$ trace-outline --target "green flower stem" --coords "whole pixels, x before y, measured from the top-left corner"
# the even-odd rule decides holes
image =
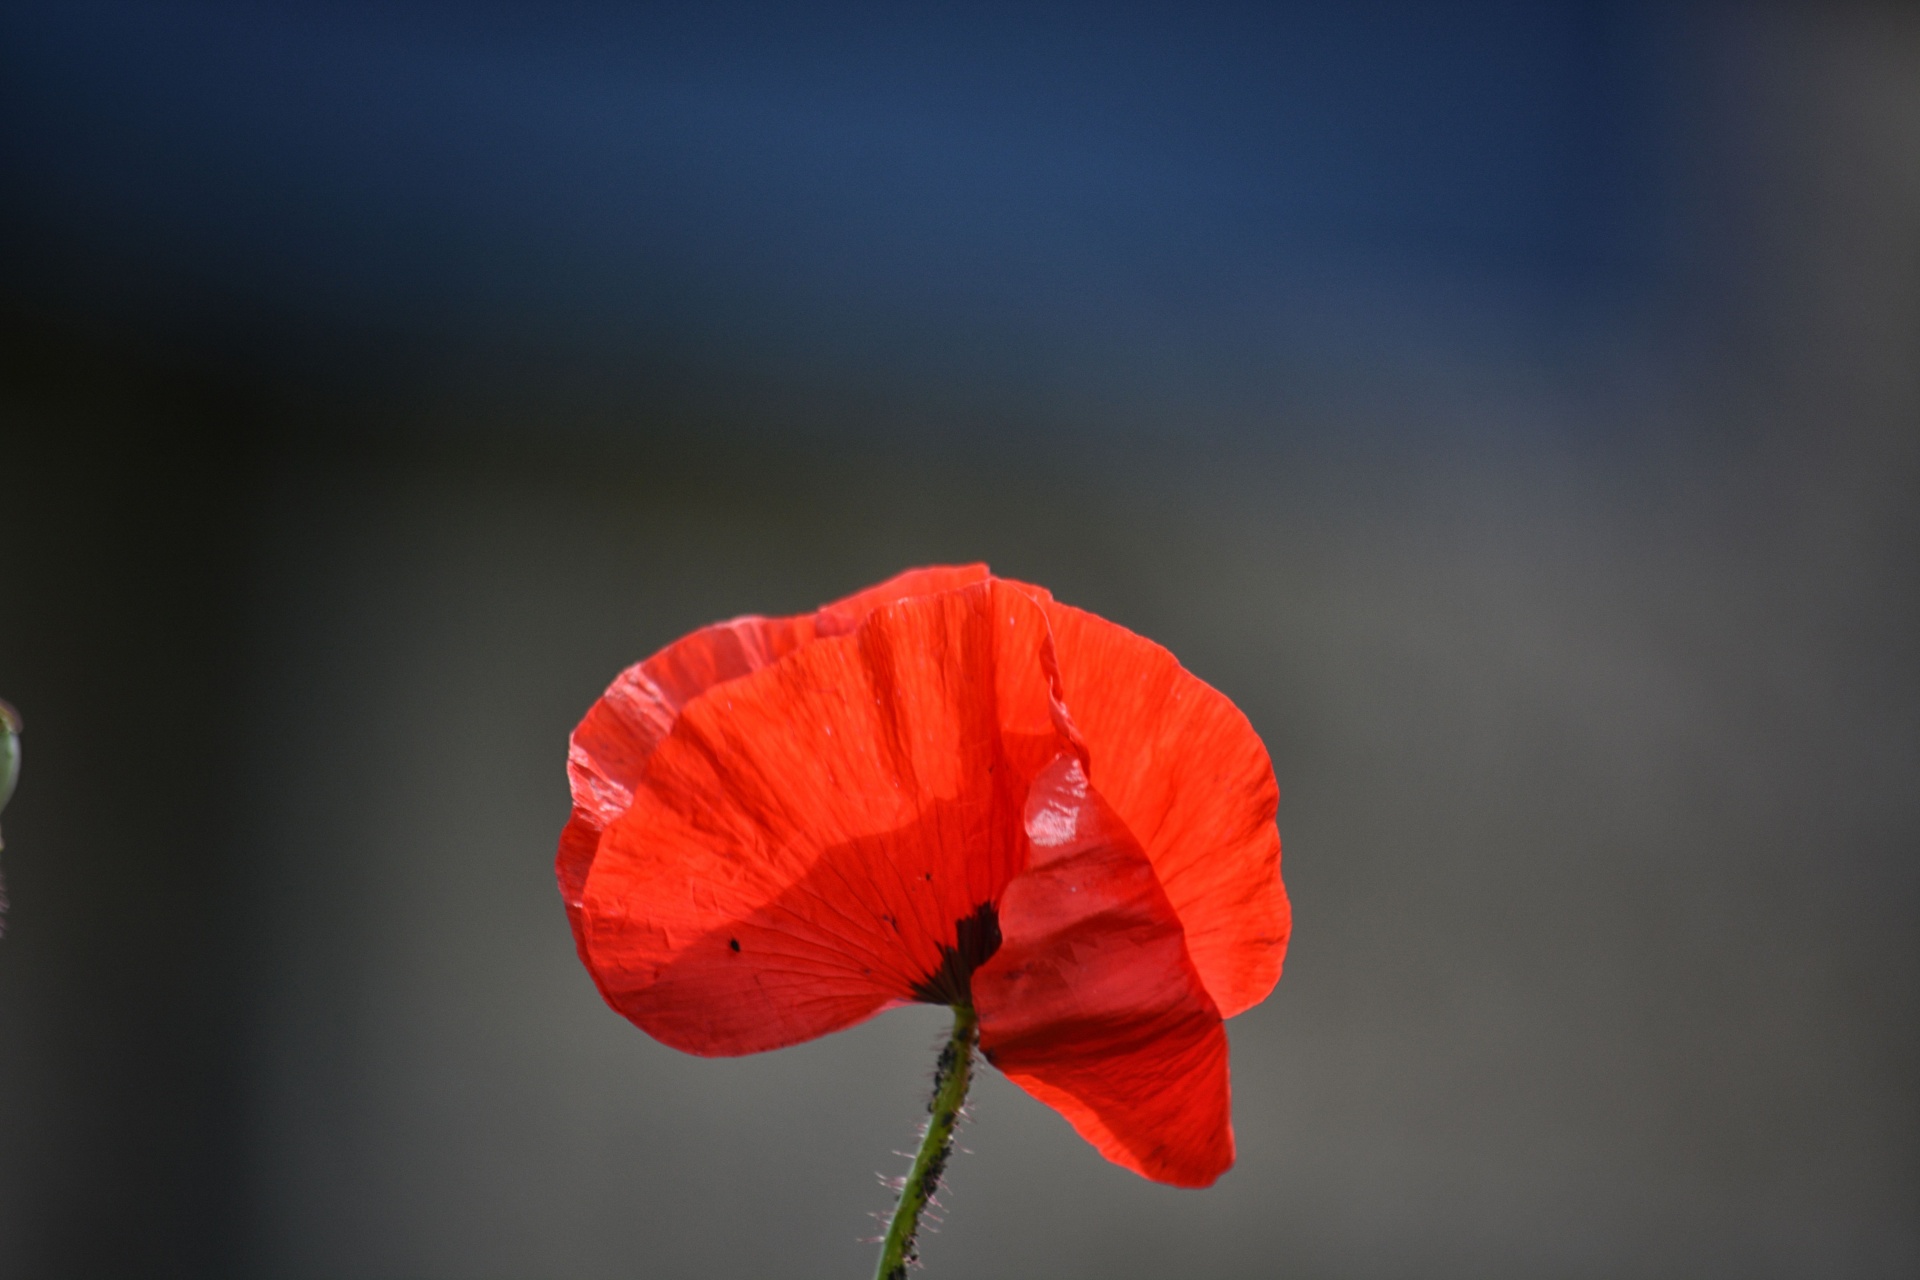
[[[915,1243],[921,1214],[937,1190],[952,1150],[956,1126],[969,1089],[978,1022],[970,1005],[954,1005],[954,1028],[936,1066],[935,1086],[924,1136],[905,1181],[884,1241],[875,1280],[903,1280],[916,1256]]]

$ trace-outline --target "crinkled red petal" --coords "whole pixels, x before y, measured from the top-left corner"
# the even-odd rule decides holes
[[[855,593],[821,608],[814,616],[819,635],[836,635],[850,633],[873,609],[903,600],[936,594],[986,582],[991,576],[986,564],[977,563],[963,566],[933,566],[907,570],[877,585]]]
[[[1280,838],[1275,822],[1278,791],[1268,753],[1246,718],[1230,700],[1185,670],[1169,651],[1129,630],[1048,598],[1046,604],[1067,706],[1089,755],[1091,783],[1143,846],[1183,926],[1190,958],[1223,1016],[1232,1016],[1265,998],[1279,978],[1290,932],[1290,908],[1280,875]]]
[[[847,635],[872,609],[888,603],[986,581],[987,566],[978,565],[914,569],[828,605],[813,614],[774,619],[750,616],[703,627],[621,673],[584,717],[570,739],[568,772],[575,807],[559,847],[555,870],[570,921],[578,928],[579,894],[598,846],[598,834],[630,805],[633,786],[686,703],[715,686],[765,668],[821,636]]]
[[[805,643],[777,663],[725,682],[688,701],[634,782],[630,805],[602,833],[581,885],[579,927],[582,954],[609,1002],[660,1040],[693,1053],[740,1054],[792,1044],[847,1026],[894,1000],[910,1000],[958,942],[958,923],[997,898],[1026,862],[1025,807],[1032,779],[1072,744],[1060,708],[1045,615],[1025,593],[992,581],[874,609],[852,634]]]
[[[1209,1186],[1233,1161],[1226,1037],[1219,1012],[1190,960],[1181,924],[1142,847],[1088,783],[1078,758],[1068,755],[1044,772],[1031,791],[1025,819],[1032,850],[1028,869],[1010,884],[1000,899],[1001,949],[972,978],[984,1052],[1003,1073],[1063,1114],[1107,1158],[1152,1179],[1184,1186]]]

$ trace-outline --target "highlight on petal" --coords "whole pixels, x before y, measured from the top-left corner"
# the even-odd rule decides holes
[[[1089,781],[1078,756],[1063,755],[1035,780],[1024,815],[1032,853],[1027,869],[1007,886],[998,909],[1003,945],[972,979],[983,1049],[996,1068],[1053,1108],[1109,1159],[1147,1177],[1184,1186],[1209,1186],[1233,1161],[1226,1035],[1219,1012],[1189,956],[1182,925],[1145,852]]]
[[[980,583],[877,607],[850,633],[803,644],[775,663],[711,686],[687,702],[633,780],[630,803],[606,826],[581,880],[578,935],[583,957],[609,1003],[661,1041],[697,1054],[736,1054],[780,1047],[848,1026],[891,1002],[914,999],[962,949],[961,924],[995,903],[1026,862],[1025,807],[1034,776],[1073,748],[1060,703],[1046,616],[1027,595],[1000,582]]]
[[[1280,876],[1280,841],[1275,819],[1279,793],[1267,752],[1246,718],[1230,700],[1184,669],[1170,652],[1123,627],[1054,600],[1043,592],[1068,711],[1087,749],[1091,784],[1143,847],[1184,929],[1189,956],[1222,1015],[1231,1017],[1265,998],[1280,976],[1290,929],[1290,907]]]

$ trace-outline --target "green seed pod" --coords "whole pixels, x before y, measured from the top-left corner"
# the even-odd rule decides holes
[[[20,756],[19,734],[21,729],[21,722],[18,714],[10,704],[0,699],[0,811],[4,809],[13,792],[18,777]]]

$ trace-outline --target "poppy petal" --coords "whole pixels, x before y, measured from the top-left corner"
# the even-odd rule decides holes
[[[590,709],[570,738],[568,772],[574,807],[561,841],[555,868],[569,917],[577,926],[581,890],[598,847],[598,834],[630,806],[633,786],[686,703],[708,688],[767,666],[812,639],[811,618],[772,619],[749,617],[706,626],[620,674]]]
[[[821,608],[814,616],[818,633],[822,635],[835,635],[849,633],[874,609],[897,601],[940,593],[984,582],[992,575],[985,564],[976,563],[962,566],[934,566],[907,570],[876,586],[865,589]]]
[[[1077,756],[1064,756],[1037,778],[1024,817],[1032,848],[1028,869],[1008,885],[999,903],[1003,946],[972,978],[986,1056],[1007,1076],[1064,1115],[1082,1136],[1114,1162],[1155,1180],[1186,1186],[1209,1186],[1233,1161],[1226,1037],[1219,1012],[1189,957],[1180,921],[1141,845],[1091,786]]]
[[[663,1042],[696,1054],[740,1054],[796,1043],[850,1025],[891,1002],[911,1000],[963,945],[961,925],[995,902],[1026,861],[1025,805],[1034,776],[1073,745],[1061,708],[1045,614],[1027,595],[997,581],[875,608],[851,634],[806,643],[776,663],[712,688],[687,702],[633,784],[631,804],[607,826],[582,880],[578,932],[583,957],[610,1004]]]
[[[1229,1017],[1263,1000],[1279,979],[1290,930],[1290,908],[1280,876],[1280,842],[1275,820],[1279,792],[1266,750],[1244,715],[1224,696],[1185,670],[1168,650],[1122,627],[1047,597],[1046,604],[1068,709],[1089,754],[1091,784],[1141,843],[1184,928],[1188,953],[1221,1014]]]
[[[568,773],[575,808],[561,841],[555,868],[569,918],[577,923],[580,892],[598,845],[598,834],[629,806],[636,779],[687,703],[710,688],[769,666],[818,637],[846,634],[879,605],[985,581],[987,566],[977,565],[913,569],[823,607],[814,614],[780,618],[748,616],[703,627],[622,672],[587,713],[570,738]]]

